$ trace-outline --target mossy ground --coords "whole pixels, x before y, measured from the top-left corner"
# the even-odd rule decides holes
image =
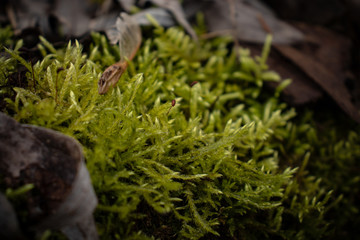
[[[104,36],[97,33],[92,34],[93,42],[87,51],[76,41],[64,48],[56,49],[42,37],[38,47],[44,58],[34,64],[21,58],[21,40],[1,58],[1,96],[5,102],[3,110],[20,122],[51,128],[76,138],[83,146],[87,165],[99,202],[95,217],[101,239],[305,239],[317,239],[355,234],[350,224],[360,223],[355,214],[359,212],[359,177],[360,139],[357,132],[348,127],[339,130],[340,121],[329,121],[328,125],[321,125],[312,117],[317,114],[307,109],[298,115],[279,98],[281,91],[291,81],[285,80],[275,91],[264,88],[265,81],[281,81],[280,77],[266,66],[266,59],[270,49],[270,36],[264,47],[262,56],[252,58],[248,49],[232,49],[231,39],[224,37],[206,41],[194,42],[180,29],[172,28],[165,30],[157,25],[153,31],[153,37],[145,38],[141,48],[116,86],[104,95],[97,94],[97,82],[103,69],[119,59],[118,47],[109,45]],[[26,68],[23,79],[26,87],[12,87],[8,76],[17,72],[20,65]],[[7,40],[1,41],[6,46],[12,43]]]

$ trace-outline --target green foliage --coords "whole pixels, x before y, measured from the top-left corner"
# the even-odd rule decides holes
[[[154,29],[155,38],[146,40],[128,69],[114,88],[104,95],[97,94],[97,82],[103,69],[119,59],[118,47],[109,45],[105,37],[97,33],[93,33],[93,42],[87,55],[83,53],[82,46],[76,41],[63,49],[56,49],[42,37],[38,47],[44,58],[33,65],[22,58],[17,50],[6,50],[11,57],[1,59],[6,71],[14,71],[16,61],[28,68],[26,79],[34,85],[28,89],[15,87],[16,98],[7,100],[7,109],[20,122],[52,128],[75,138],[83,145],[87,165],[100,203],[95,214],[101,239],[200,239],[255,239],[266,238],[295,239],[318,239],[326,233],[328,223],[324,217],[325,213],[339,202],[340,198],[331,195],[331,191],[306,170],[311,159],[310,152],[316,151],[312,145],[316,141],[322,148],[315,129],[308,119],[299,123],[294,122],[295,111],[279,100],[279,93],[290,81],[283,82],[274,93],[267,91],[263,88],[264,81],[280,81],[280,76],[267,69],[266,60],[270,47],[270,36],[260,57],[252,58],[248,49],[228,49],[232,39],[222,38],[197,43],[192,41],[183,31],[173,28],[166,30],[158,26]],[[330,151],[345,157],[352,157],[343,154],[359,141],[353,133],[349,141],[337,144]],[[329,152],[322,150],[323,158],[329,157]],[[6,81],[6,74],[0,76],[2,82]],[[172,107],[173,99],[177,103]]]
[[[358,237],[358,226],[360,223],[359,210],[360,212],[359,197],[360,187],[359,183],[360,179],[359,175],[360,163],[360,145],[359,126],[347,120],[342,120],[340,124],[332,118],[327,118],[319,129],[311,129],[310,133],[305,130],[301,133],[307,137],[305,137],[309,145],[309,149],[315,157],[316,161],[309,161],[309,171],[322,179],[322,184],[332,189],[334,193],[329,200],[331,202],[325,215],[328,219],[332,219],[331,224],[332,231],[328,234],[334,238],[332,239],[337,239],[341,237],[349,239]],[[313,114],[307,113],[301,121],[307,121],[314,125],[313,120],[307,120],[314,118]]]

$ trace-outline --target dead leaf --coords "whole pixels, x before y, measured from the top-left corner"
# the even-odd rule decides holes
[[[351,100],[351,96],[347,90],[343,81],[340,79],[329,69],[312,57],[306,55],[302,52],[295,49],[289,46],[277,46],[276,49],[282,54],[292,61],[310,77],[327,93],[328,93],[343,110],[345,112],[354,120],[360,123],[360,115],[359,111],[353,104]]]
[[[303,40],[303,34],[292,26],[278,19],[272,12],[272,11],[259,2],[257,4],[250,5],[242,0],[222,1],[224,0],[215,0],[211,3],[209,3],[206,9],[204,9],[205,18],[210,31],[213,32],[228,30],[234,31],[234,34],[237,39],[253,43],[263,43],[268,32],[264,27],[264,22],[269,28],[273,35],[273,43],[280,44],[289,44],[298,42]]]
[[[172,14],[168,11],[162,8],[148,8],[141,11],[135,14],[131,15],[131,16],[138,25],[143,26],[150,26],[153,24],[148,20],[147,15],[150,14],[162,27],[170,27],[176,25],[176,23],[173,18]],[[119,16],[118,12],[112,12],[104,15],[100,15],[96,18],[92,19],[90,22],[90,30],[95,31],[103,31],[111,28],[116,25],[116,21],[118,16]],[[113,28],[116,30],[116,27]]]
[[[135,5],[136,1],[137,0],[118,0],[119,4],[126,10],[124,11],[130,12],[132,7]]]
[[[323,27],[305,24],[303,23],[299,23],[294,25],[304,33],[305,37],[304,44],[296,46],[301,52],[305,53],[315,59],[331,71],[338,78],[342,81],[344,81],[346,77],[346,72],[349,71],[349,68],[351,60],[351,41],[346,37],[342,35],[327,29]]]
[[[297,106],[315,102],[323,96],[323,92],[321,88],[308,76],[300,69],[286,58],[277,53],[274,48],[268,59],[267,63],[271,69],[275,71],[284,79],[291,79],[292,81],[290,85],[283,90],[282,95],[285,101],[294,106]],[[278,85],[278,83],[268,82],[268,84],[274,88]]]
[[[298,106],[314,102],[318,100],[322,97],[324,92],[322,90],[316,83],[300,69],[290,61],[286,58],[276,51],[276,49],[272,49],[266,63],[270,69],[275,71],[280,75],[282,79],[291,79],[292,81],[290,85],[285,88],[282,92],[282,98],[288,103],[293,106]],[[262,55],[261,54],[263,46],[258,44],[252,44],[241,42],[241,47],[250,49],[251,53],[253,57]],[[275,82],[266,82],[266,86],[268,86],[273,89],[274,89],[281,83]]]
[[[15,30],[16,35],[26,32],[28,38],[35,39],[31,41],[37,41],[31,45],[36,45],[39,35],[52,39],[62,39],[64,36],[69,37],[79,37],[92,31],[105,31],[115,25],[116,20],[122,9],[130,11],[137,1],[131,0],[119,0],[115,2],[111,0],[106,0],[100,3],[89,0],[56,0],[52,1],[44,0],[33,1],[25,0],[15,0],[9,2],[6,6],[6,10],[7,16]],[[182,8],[179,2],[175,0],[168,1],[154,0],[154,4],[161,6],[161,8],[146,8],[136,14],[133,18],[141,25],[151,25],[146,16],[149,13],[164,27],[175,26],[174,18],[196,39],[197,37],[184,15]]]
[[[89,31],[90,16],[86,11],[90,6],[89,0],[57,0],[55,4],[54,14],[58,19],[61,24],[61,29],[62,33],[66,36],[73,36],[77,37],[82,35]]]
[[[134,56],[141,43],[141,30],[139,25],[133,17],[123,12],[116,20],[116,24],[112,27],[106,30],[106,34],[112,44],[116,44],[119,43],[121,59],[125,61],[125,58],[132,59]]]
[[[351,1],[355,1],[360,2],[357,0],[349,0],[345,1],[333,0],[328,0],[325,2],[322,0],[314,0],[306,2],[302,0],[269,0],[265,1],[284,19],[293,20],[315,24],[320,24],[324,25],[328,24],[332,22],[336,22],[345,12],[345,8]]]
[[[152,3],[168,10],[172,13],[179,24],[184,27],[185,30],[189,33],[192,38],[196,40],[198,39],[196,34],[195,32],[189,23],[186,18],[182,7],[179,1],[177,0],[150,0]]]
[[[283,79],[291,78],[293,83],[283,91],[283,96],[287,102],[293,105],[301,105],[314,102],[318,100],[326,93],[335,100],[336,103],[350,116],[356,121],[359,121],[359,112],[353,100],[354,99],[345,84],[345,80],[349,75],[351,58],[350,53],[351,45],[349,39],[343,36],[321,27],[302,24],[295,24],[303,32],[305,37],[303,43],[292,46],[275,45],[269,57],[267,62],[270,68],[278,72]],[[241,45],[250,48],[253,55],[261,55],[261,46],[252,44],[243,44]],[[276,83],[266,83],[274,88],[279,84]]]
[[[187,19],[189,19],[195,16],[198,12],[202,12],[213,3],[214,0],[196,0],[198,1],[190,0],[183,0],[183,6],[184,14],[186,15]]]
[[[16,0],[14,1],[8,1],[6,8],[7,15],[14,30],[15,30],[15,34],[20,34],[24,30],[30,28],[30,29],[39,28],[42,33],[46,34],[50,34],[53,32],[50,25],[48,17],[49,17],[48,12],[50,5],[49,1],[45,0],[32,1],[22,0]]]
[[[162,8],[149,8],[141,11],[133,15],[132,16],[138,24],[144,26],[149,26],[153,24],[148,20],[147,15],[148,14],[150,14],[161,26],[166,27],[170,27],[175,25],[175,22],[171,14],[166,10]]]
[[[90,20],[89,27],[91,31],[99,31],[97,32],[106,31],[104,30],[110,28],[115,25],[117,17],[119,16],[119,13],[117,12],[113,12],[105,14],[99,16],[95,18]]]
[[[321,96],[318,89],[321,89],[334,99],[337,104],[350,116],[356,121],[360,121],[360,114],[352,99],[353,99],[345,84],[345,80],[348,75],[351,58],[350,53],[351,45],[349,39],[331,31],[321,27],[302,24],[295,24],[305,34],[305,41],[301,44],[294,46],[275,45],[275,50],[279,52],[285,59],[277,56],[276,61],[272,60],[274,54],[270,54],[269,64],[274,70],[279,71],[282,77],[293,79],[293,84],[288,87],[284,93],[290,97],[294,103],[299,104],[308,102],[313,102]],[[314,83],[310,84],[309,80]],[[318,85],[317,89],[314,84]]]
[[[116,6],[112,0],[103,0],[101,3],[101,4],[97,10],[95,15],[98,16],[105,16],[112,13],[114,10],[117,12],[120,10],[114,8],[117,8],[114,6]]]
[[[4,177],[4,181],[7,187],[16,188],[29,183],[33,184],[36,191],[32,191],[28,192],[27,205],[29,217],[29,228],[36,232],[41,232],[47,229],[56,229],[62,231],[66,234],[66,229],[72,229],[82,233],[82,238],[75,238],[71,235],[68,235],[69,239],[98,239],[95,226],[93,220],[92,214],[97,204],[97,200],[85,165],[80,144],[71,138],[55,131],[35,126],[18,124],[15,120],[0,112],[0,174]]]

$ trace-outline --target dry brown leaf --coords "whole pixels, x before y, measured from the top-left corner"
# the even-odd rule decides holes
[[[350,40],[341,34],[336,33],[323,27],[298,23],[294,25],[303,32],[305,36],[304,44],[296,46],[301,52],[305,53],[315,59],[323,65],[338,77],[342,82],[346,77],[346,72],[349,71],[349,67],[351,59],[351,44]]]
[[[267,63],[271,69],[275,71],[284,79],[291,79],[292,81],[290,85],[284,89],[282,93],[284,100],[294,106],[301,105],[317,101],[323,96],[323,92],[319,86],[313,82],[313,80],[308,76],[300,69],[292,63],[282,56],[273,51],[268,59]],[[268,82],[269,85],[275,88],[279,83]]]
[[[275,71],[280,75],[282,79],[290,79],[292,80],[291,84],[284,89],[282,93],[283,99],[288,103],[293,106],[297,106],[306,104],[311,102],[315,102],[323,96],[323,92],[319,86],[308,76],[300,69],[290,61],[286,58],[276,51],[277,50],[273,48],[267,60],[268,67]],[[262,45],[243,43],[242,41],[241,46],[243,47],[250,48],[252,56],[260,56],[262,49]],[[276,82],[266,82],[266,85],[274,89],[280,84]]]
[[[300,68],[310,77],[327,93],[328,93],[343,110],[345,112],[355,121],[360,122],[360,115],[359,110],[353,104],[351,100],[351,96],[345,86],[344,82],[335,75],[331,70],[327,68],[311,56],[306,55],[302,52],[295,49],[289,46],[277,46],[276,48],[281,54],[285,56],[293,62]]]
[[[264,28],[264,22],[268,26],[273,35],[273,42],[277,44],[288,44],[298,42],[303,40],[303,34],[292,26],[280,20],[267,8],[259,2],[255,5],[250,5],[241,0],[233,0],[229,1],[219,0],[215,0],[210,2],[204,11],[205,16],[209,31],[214,32],[222,31],[230,29],[235,32],[235,37],[240,40],[255,43],[263,43],[268,33],[268,30]]]

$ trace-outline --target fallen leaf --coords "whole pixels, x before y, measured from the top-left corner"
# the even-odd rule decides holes
[[[315,102],[323,97],[324,93],[320,87],[308,76],[300,69],[285,57],[283,56],[273,48],[271,51],[266,63],[270,69],[275,71],[280,75],[282,79],[292,79],[292,83],[283,90],[281,95],[283,99],[288,103],[293,106],[300,106],[309,103]],[[259,44],[252,44],[241,42],[241,47],[250,49],[251,53],[253,57],[262,55],[261,54],[263,46]],[[281,82],[275,82],[267,81],[265,84],[274,90]]]
[[[294,25],[305,34],[304,44],[296,46],[301,52],[305,53],[315,59],[331,71],[338,78],[344,81],[346,77],[346,72],[349,71],[349,68],[351,60],[351,43],[349,39],[341,34],[339,34],[323,27],[305,24],[303,23],[298,23]]]
[[[354,1],[360,2],[357,0],[349,0],[345,1],[333,0],[327,0],[326,3],[322,0],[314,0],[306,2],[302,0],[268,0],[266,1],[282,18],[315,24],[327,24],[331,22],[334,22],[339,19],[343,15],[345,11],[345,7],[349,2]]]
[[[122,58],[126,57],[130,59],[135,55],[134,49],[137,49],[141,42],[141,30],[138,24],[133,17],[123,12],[117,19],[115,25],[110,28],[106,29],[106,34],[109,39],[111,44],[115,44],[119,43],[120,51]]]
[[[289,44],[299,42],[303,40],[303,34],[295,28],[288,24],[278,19],[269,8],[259,2],[257,4],[250,5],[242,0],[233,0],[229,1],[215,0],[209,3],[206,9],[204,9],[205,19],[210,31],[214,32],[227,30],[231,30],[237,39],[253,43],[263,43],[269,30],[273,33],[273,43],[278,44]],[[265,24],[269,29],[265,29]]]
[[[196,40],[198,39],[196,34],[195,32],[189,23],[186,18],[182,7],[179,1],[177,0],[150,0],[152,3],[168,10],[172,13],[179,24],[184,27],[185,30],[189,33],[192,38]]]
[[[132,16],[138,24],[144,26],[149,26],[153,24],[148,20],[147,15],[148,14],[150,14],[161,26],[166,27],[170,27],[175,25],[176,24],[171,14],[166,10],[162,8],[149,8],[141,11],[133,15]]]
[[[203,10],[207,8],[215,0],[196,0],[198,1],[190,0],[183,0],[183,9],[185,16],[186,14],[187,19],[194,17],[198,12],[203,12]]]
[[[95,31],[99,32],[104,31],[109,28],[115,25],[117,18],[119,15],[119,13],[117,12],[113,12],[105,14],[99,16],[95,18],[90,20],[89,27],[91,31]]]
[[[130,12],[132,7],[135,5],[136,1],[137,0],[118,0],[119,4],[128,12]]]
[[[282,56],[274,49],[270,55],[268,59],[267,63],[271,69],[275,71],[284,79],[291,79],[292,81],[290,85],[283,90],[282,95],[285,101],[294,106],[298,106],[306,104],[315,102],[320,99],[324,95],[322,89],[308,76],[300,69],[286,58]],[[271,82],[266,83],[274,88],[280,83]]]
[[[118,5],[112,0],[103,0],[96,11],[95,16],[105,16],[112,13],[116,12],[118,15],[118,12],[121,10],[117,7]]]
[[[312,57],[306,55],[302,52],[295,49],[289,46],[277,46],[276,48],[281,54],[285,56],[292,61],[310,77],[327,93],[332,97],[339,106],[345,112],[354,120],[360,123],[360,115],[359,110],[353,104],[351,100],[351,96],[345,86],[344,82],[340,78],[336,77],[334,73]]]
[[[15,34],[20,34],[24,30],[30,28],[30,29],[39,28],[42,33],[47,34],[52,34],[52,29],[50,25],[49,18],[48,10],[50,6],[50,2],[46,0],[31,1],[23,0],[19,0],[15,1],[8,1],[6,7],[7,15],[14,30],[15,30]]]
[[[55,4],[53,13],[57,18],[61,24],[61,30],[65,36],[73,36],[78,37],[88,32],[89,30],[90,17],[86,10],[92,5],[86,0],[57,0]]]

